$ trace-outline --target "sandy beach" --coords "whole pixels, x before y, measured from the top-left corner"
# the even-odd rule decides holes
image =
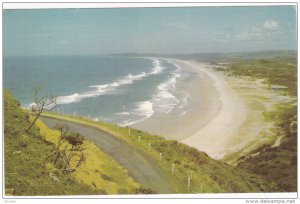
[[[219,159],[223,157],[229,150],[228,146],[229,142],[233,140],[235,135],[239,132],[246,118],[246,108],[243,100],[239,96],[236,91],[231,88],[226,81],[222,73],[218,73],[208,68],[205,64],[201,64],[196,62],[186,62],[186,65],[199,71],[200,72],[205,73],[207,77],[211,79],[213,85],[212,89],[206,91],[209,93],[215,92],[218,93],[218,98],[213,100],[217,100],[219,105],[217,108],[218,111],[215,111],[214,117],[205,125],[201,127],[199,127],[198,131],[193,134],[189,137],[181,141],[190,146],[196,147],[198,149],[205,152],[215,159]],[[205,107],[212,109],[216,109],[216,107],[208,105]],[[205,96],[210,98],[210,93]]]
[[[155,134],[162,135],[169,139],[174,139],[182,142],[190,146],[196,147],[198,149],[205,152],[214,158],[219,158],[223,157],[226,151],[227,142],[231,140],[231,136],[237,132],[245,119],[246,111],[243,101],[239,98],[235,91],[228,86],[223,75],[212,70],[206,67],[207,65],[202,63],[172,59],[171,61],[177,64],[183,69],[194,72],[197,77],[191,82],[190,82],[188,87],[184,87],[190,96],[187,107],[183,115],[178,108],[167,114],[155,115],[144,121],[135,125],[135,127],[142,129]]]
[[[218,72],[213,70],[210,65],[194,61],[186,61],[174,59],[167,59],[180,66],[184,70],[195,73],[195,78],[188,83],[176,88],[185,89],[189,95],[188,104],[184,111],[178,108],[173,109],[169,114],[156,114],[144,121],[132,126],[166,138],[176,140],[205,152],[210,156],[216,159],[221,159],[225,157],[231,157],[227,160],[231,162],[238,156],[232,156],[233,154],[241,156],[248,153],[264,143],[270,143],[275,142],[273,122],[265,120],[263,112],[270,111],[277,105],[285,101],[289,101],[289,98],[284,98],[275,92],[270,92],[262,81],[249,79],[224,76],[223,72]]]

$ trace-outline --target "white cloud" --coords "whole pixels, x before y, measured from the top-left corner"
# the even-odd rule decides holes
[[[247,28],[243,30],[234,32],[225,32],[220,35],[216,36],[214,39],[215,42],[220,43],[230,43],[236,41],[234,40],[243,41],[250,41],[254,42],[265,41],[272,39],[274,40],[282,38],[284,34],[284,30],[283,29],[279,29],[280,27],[279,23],[271,19],[267,20],[259,26],[250,26]]]
[[[277,22],[273,20],[269,19],[270,20],[265,21],[263,25],[264,28],[268,30],[274,30],[278,28],[279,26],[278,22]]]

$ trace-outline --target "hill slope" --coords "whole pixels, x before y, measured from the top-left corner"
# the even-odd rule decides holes
[[[297,192],[297,105],[296,101],[297,97],[297,58],[293,55],[287,56],[281,53],[275,56],[272,52],[268,53],[271,57],[257,55],[257,59],[240,59],[234,63],[230,63],[225,69],[217,68],[217,70],[225,72],[226,74],[238,77],[249,77],[254,80],[257,79],[263,79],[265,84],[269,85],[269,86],[272,91],[272,86],[284,87],[281,92],[283,97],[287,96],[295,99],[290,102],[282,103],[273,111],[269,113],[265,111],[265,117],[275,123],[274,128],[277,130],[273,137],[279,139],[279,145],[273,146],[274,142],[271,144],[266,144],[259,147],[248,155],[242,157],[238,159],[238,166],[245,169],[262,176],[268,181],[277,183],[281,191],[286,192]]]
[[[67,174],[54,167],[53,164],[44,159],[55,149],[58,136],[57,132],[49,129],[40,122],[38,122],[39,128],[35,126],[29,132],[25,132],[25,128],[29,126],[30,122],[30,116],[25,111],[21,109],[19,103],[6,91],[4,91],[4,145],[5,183],[6,195],[65,195],[118,194],[139,193],[140,185],[127,175],[127,171],[115,162],[90,142],[85,140],[83,145],[87,150],[85,151],[86,159],[85,163],[77,170],[73,173]],[[45,138],[46,134],[49,137]]]
[[[20,108],[19,104],[8,92],[4,92],[4,109],[5,173],[5,187],[9,195],[9,189],[14,189],[14,195],[70,195],[74,194],[81,195],[85,194],[146,193],[150,192],[146,189],[140,188],[139,185],[134,183],[129,177],[123,176],[122,182],[127,179],[129,183],[119,183],[113,184],[115,190],[111,191],[96,184],[97,177],[91,177],[95,174],[81,174],[80,171],[75,174],[65,174],[55,168],[45,161],[45,157],[50,154],[55,146],[55,138],[51,137],[56,133],[47,134],[50,130],[45,126],[38,124],[39,128],[35,127],[27,134],[24,130],[29,124],[30,117],[25,111]],[[162,169],[168,176],[170,184],[174,186],[177,193],[208,193],[231,192],[274,192],[279,190],[274,183],[267,183],[263,178],[238,167],[230,166],[220,161],[213,160],[204,153],[180,143],[176,141],[169,140],[134,129],[123,128],[107,123],[97,122],[82,118],[69,116],[63,116],[50,113],[45,115],[61,118],[99,128],[126,142],[133,148],[143,151],[151,157],[160,165]],[[112,173],[112,171],[123,170],[117,164],[111,169],[99,173],[105,174],[105,179],[101,181],[103,184],[116,181],[116,175],[125,175],[121,173]],[[96,173],[95,169],[92,165],[93,161],[86,163],[85,168],[93,169]],[[187,188],[188,178],[191,177],[190,189]],[[54,173],[55,177],[51,177],[49,173]],[[160,162],[160,153],[162,153],[162,158]],[[137,140],[139,135],[142,140]],[[174,171],[171,170],[174,163]],[[88,181],[83,184],[85,178]],[[149,144],[151,145],[149,152]],[[95,182],[91,182],[94,178]]]
[[[46,113],[43,115],[50,117],[66,120],[80,124],[84,124],[93,128],[98,128],[126,142],[132,147],[143,151],[150,156],[154,158],[161,167],[165,173],[169,174],[169,181],[178,193],[208,193],[231,192],[273,192],[278,190],[274,183],[268,183],[260,177],[241,168],[232,166],[220,161],[213,160],[206,154],[188,146],[173,140],[167,140],[161,137],[150,134],[136,129],[124,127],[119,127],[112,124],[101,122],[96,122],[88,119],[77,117],[63,115],[59,115],[54,113]],[[191,182],[190,189],[187,188],[188,181],[188,177],[191,177]],[[174,171],[171,170],[174,163]],[[160,152],[162,157],[160,158]]]

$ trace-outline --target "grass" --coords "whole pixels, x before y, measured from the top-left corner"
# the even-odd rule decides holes
[[[55,113],[44,113],[44,115],[63,119],[96,127],[111,134],[116,137],[125,141],[134,148],[138,148],[155,159],[156,161],[169,176],[169,180],[176,189],[178,193],[208,193],[231,192],[270,192],[277,191],[276,185],[272,184],[267,184],[261,177],[240,168],[230,166],[222,162],[214,160],[209,157],[204,153],[176,141],[166,140],[164,138],[131,128],[125,127],[119,127],[115,125],[107,123],[89,120],[89,119],[65,115],[59,115]],[[188,190],[187,185],[188,177],[192,177],[190,190]],[[172,165],[175,164],[175,170],[172,175]],[[160,162],[160,153],[162,153],[162,159]],[[149,143],[151,145],[149,151]]]
[[[235,76],[247,76],[258,79],[263,79],[266,84],[271,85],[276,85],[286,87],[285,91],[283,89],[284,94],[288,94],[292,96],[297,96],[297,69],[296,60],[293,58],[287,58],[283,59],[280,58],[271,60],[269,59],[241,60],[236,63],[232,63],[228,68],[224,70],[227,74]]]
[[[297,106],[294,101],[282,103],[276,106],[272,112],[264,112],[263,116],[266,121],[273,121],[275,125],[271,134],[275,137],[283,137],[281,144],[277,147],[272,147],[274,143],[267,142],[262,146],[260,146],[248,155],[240,157],[238,161],[238,166],[251,171],[256,174],[263,176],[267,181],[277,183],[281,191],[290,192],[297,192]],[[218,70],[237,77],[248,77],[251,79],[263,79],[265,83],[271,91],[274,91],[273,85],[287,87],[276,91],[276,92],[280,92],[282,96],[287,96],[297,99],[297,58],[293,57],[278,57],[265,59],[264,58],[258,59],[238,60],[234,63],[232,63],[225,69]]]
[[[106,154],[102,151],[93,143],[87,140],[85,140],[83,144],[84,152],[86,160],[72,175],[78,182],[86,184],[90,186],[95,189],[100,189],[104,190],[109,194],[128,194],[133,193],[135,189],[142,187],[130,177],[128,175],[126,170],[113,160],[110,156]],[[39,128],[41,133],[46,140],[57,145],[58,139],[60,135],[59,131],[48,128],[40,119],[36,124]]]
[[[29,126],[31,118],[26,111],[21,108],[19,103],[6,91],[4,91],[4,151],[5,173],[5,183],[6,195],[17,195],[34,196],[38,195],[42,196],[47,195],[89,195],[112,194],[131,194],[138,193],[144,189],[130,177],[128,175],[126,170],[118,164],[109,156],[103,152],[88,140],[84,140],[83,146],[85,149],[86,161],[74,172],[70,174],[64,173],[45,160],[55,148],[59,135],[58,131],[50,129],[40,121],[28,133],[24,130]]]
[[[24,129],[29,126],[30,123],[28,114],[20,108],[20,104],[6,91],[4,91],[4,140],[5,184],[6,195],[24,195],[28,196],[37,195],[80,195],[103,194],[107,193],[103,190],[95,190],[86,185],[76,181],[71,175],[65,174],[57,169],[51,167],[51,165],[45,161],[46,156],[50,154],[55,146],[54,144],[43,139],[40,134],[38,128],[34,127],[27,133]],[[54,173],[57,181],[50,177],[50,173]]]
[[[276,181],[279,187],[284,191],[293,192],[297,192],[297,125],[297,121],[296,117],[297,107],[292,106],[282,109],[278,114],[278,119],[277,123],[278,129],[277,135],[280,136],[284,135],[280,145],[277,147],[272,147],[268,146],[255,151],[261,153],[256,156],[250,156],[245,158],[241,158],[240,161],[239,166],[246,169],[250,170],[255,173],[263,176],[266,180],[270,181]]]

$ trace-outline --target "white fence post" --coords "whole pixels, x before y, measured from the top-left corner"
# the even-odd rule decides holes
[[[189,178],[188,176],[188,192],[190,190],[191,180],[190,176]]]
[[[176,173],[175,172],[175,164],[173,162],[172,167],[172,174]]]

